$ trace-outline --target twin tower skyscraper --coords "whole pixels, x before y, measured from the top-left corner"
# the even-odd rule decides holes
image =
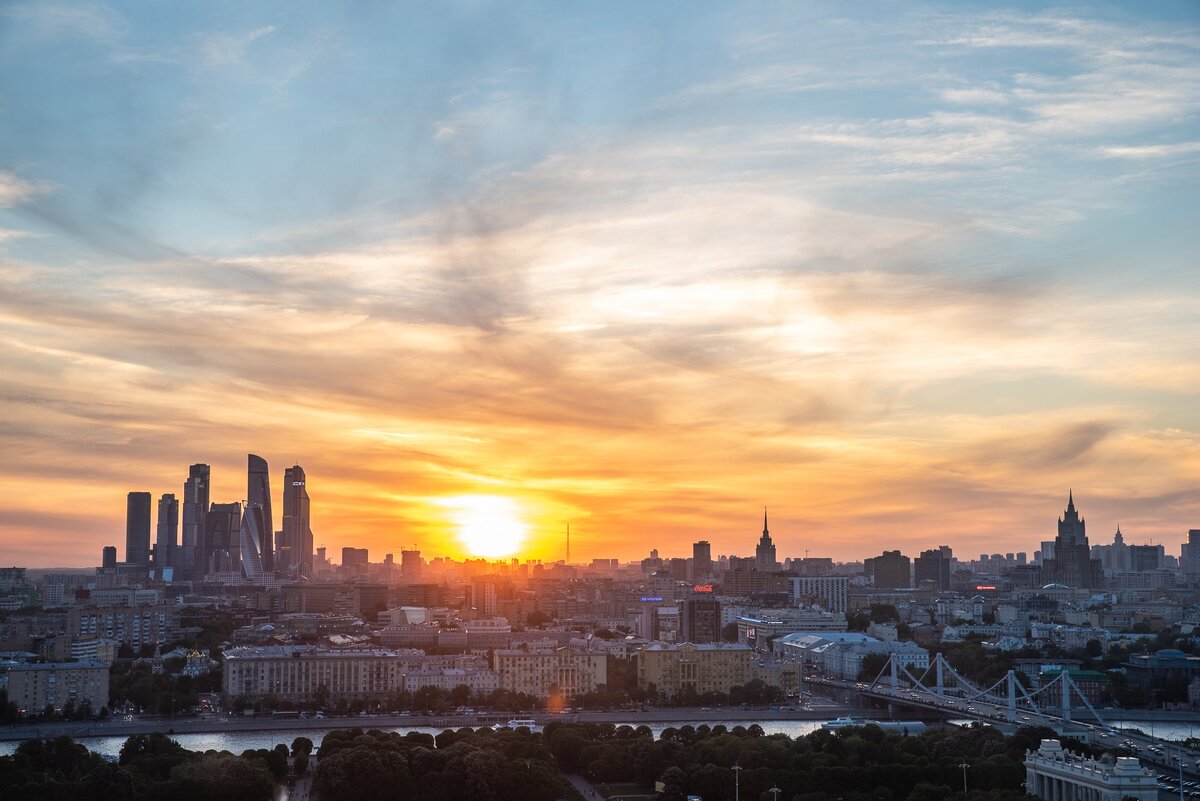
[[[210,577],[225,579],[298,578],[311,576],[313,560],[313,538],[310,522],[310,503],[304,469],[298,465],[285,469],[281,529],[275,531],[268,463],[261,457],[253,454],[248,455],[246,497],[231,503],[210,503],[211,471],[209,464],[192,464],[184,486],[182,516],[182,541],[177,541],[179,503],[173,493],[163,495],[158,504],[157,538],[151,563],[150,534],[150,492],[130,492],[127,499],[126,564],[152,566],[161,571],[171,568],[174,579],[187,578],[197,581]]]

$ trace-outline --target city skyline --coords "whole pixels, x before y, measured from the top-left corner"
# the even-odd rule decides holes
[[[275,540],[260,533],[269,527],[263,520],[271,505],[268,461],[259,455],[247,455],[248,500],[234,502],[241,519],[240,550],[231,569],[240,572],[239,564],[247,559],[247,578],[270,574],[295,577],[312,575],[314,547],[306,471],[298,464],[283,469],[281,493],[285,513]],[[609,560],[614,554],[587,553],[582,559],[571,561],[569,523],[563,532],[562,553],[539,556],[527,552],[525,545],[531,534],[501,496],[468,496],[443,500],[446,507],[460,512],[451,518],[452,529],[443,540],[455,541],[458,546],[424,554],[429,558],[477,559],[507,563],[509,559],[585,564],[590,560]],[[1048,562],[1041,562],[1049,578],[1071,584],[1098,585],[1104,580],[1099,558],[1090,546],[1108,545],[1106,535],[1089,542],[1083,519],[1075,506],[1074,489],[1069,489],[1063,515],[1058,520],[1055,540],[1039,539],[999,551],[980,551],[979,558],[1004,557],[1016,564],[1034,564],[1047,554],[1048,543],[1065,543],[1079,553],[1061,551],[1061,544]],[[744,559],[760,571],[781,570],[785,561],[810,558],[831,558],[838,563],[870,563],[875,553],[862,553],[844,557],[830,557],[828,553],[786,544],[782,555],[777,555],[779,547],[768,526],[769,509],[763,508],[762,526],[752,554],[741,545],[737,535],[730,539],[736,543],[727,551],[718,544],[718,557]],[[126,522],[126,561],[140,557],[139,540],[129,533],[156,526],[159,544],[164,541],[164,527],[178,529],[178,502],[173,494],[164,493],[159,503],[159,518],[147,520],[142,505],[134,502],[154,493],[129,492]],[[172,537],[165,538],[172,545],[165,561],[160,561],[161,544],[146,559],[158,568],[191,566],[194,557]],[[421,549],[420,543],[385,543],[375,551],[347,542],[321,543],[320,547],[334,554],[342,548],[374,553],[376,557]],[[1167,557],[1176,557],[1171,543],[1137,542],[1125,543],[1119,524],[1112,535],[1116,544],[1159,547]],[[954,550],[954,545],[926,543],[907,547],[914,555],[919,547],[923,558]],[[705,538],[689,543],[693,556],[699,555],[703,564],[711,564],[711,542]],[[209,464],[192,464],[189,469],[185,494],[197,475],[211,476]],[[630,564],[645,558],[646,552],[617,557]],[[956,556],[960,562],[972,562],[977,554],[960,550]],[[1183,533],[1179,547],[1194,537],[1195,529]],[[491,519],[498,505],[506,518],[498,521]],[[648,552],[657,555],[662,548],[651,547]],[[948,572],[940,581],[948,584]],[[211,556],[203,563],[212,567]],[[698,576],[709,569],[701,566]],[[163,522],[164,504],[168,520]],[[216,504],[213,511],[228,505]]]
[[[911,555],[948,543],[961,554],[1037,549],[1073,488],[1098,543],[1120,528],[1131,542],[1178,545],[1200,522],[1200,275],[1194,214],[1200,199],[1200,22],[1194,2],[1037,5],[1017,2],[984,11],[951,3],[789,6],[701,4],[512,7],[475,2],[346,10],[330,4],[202,4],[161,15],[147,8],[14,1],[0,9],[0,142],[0,564],[94,566],[106,544],[148,551],[158,532],[143,521],[171,493],[180,518],[161,533],[184,551],[208,535],[200,504],[252,500],[244,458],[254,452],[272,464],[275,508],[261,506],[262,543],[284,525],[283,465],[302,464],[311,482],[314,545],[463,555],[457,532],[491,518],[529,527],[523,555],[560,559],[568,523],[575,558],[636,558],[650,547],[685,555],[702,539],[721,552],[752,553],[759,509],[768,506],[779,559],[811,552],[848,560],[895,548]],[[141,492],[136,529],[125,530],[129,492]],[[228,508],[211,531],[233,548]]]

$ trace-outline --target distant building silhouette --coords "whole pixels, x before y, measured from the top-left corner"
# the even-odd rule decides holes
[[[1187,534],[1188,539],[1181,547],[1180,567],[1185,574],[1193,576],[1200,574],[1200,529],[1190,529]]]
[[[693,544],[693,555],[692,560],[693,574],[693,578],[698,580],[712,576],[713,570],[711,551],[711,546],[708,541],[702,540]]]
[[[1092,558],[1085,530],[1085,520],[1079,516],[1073,501],[1073,492],[1070,492],[1065,514],[1058,522],[1058,535],[1054,542],[1054,558],[1043,560],[1042,579],[1045,583],[1058,583],[1073,588],[1096,589],[1104,587],[1104,576],[1101,560]]]
[[[882,588],[899,589],[911,587],[911,560],[898,550],[885,551],[879,556],[864,560],[864,567],[867,574],[873,578],[874,586]]]
[[[104,546],[102,550],[102,569],[115,569],[117,565],[117,546]]]
[[[173,493],[162,494],[158,504],[157,535],[155,549],[155,566],[160,569],[166,567],[174,567],[177,550],[179,519],[179,502]]]
[[[401,573],[404,580],[411,583],[420,579],[423,565],[420,550],[401,550]]]
[[[948,546],[941,546],[940,548],[923,551],[914,561],[915,582],[918,587],[923,581],[932,581],[938,590],[947,591],[951,586],[952,549]]]
[[[210,503],[210,465],[197,463],[190,466],[188,479],[185,481],[182,514],[182,537],[178,565],[194,580],[202,579],[206,571],[206,560],[209,549],[205,541],[206,521]]]
[[[342,548],[342,560],[341,564],[344,571],[352,575],[357,574],[366,574],[369,564],[369,554],[368,549],[347,546]]]
[[[764,526],[762,534],[756,548],[756,568],[761,571],[773,571],[779,568],[776,556],[776,548],[770,536],[767,521],[767,512],[764,507]]]
[[[151,492],[129,492],[127,498],[126,553],[125,563],[148,566],[150,562]]]
[[[300,465],[285,469],[284,477],[282,527],[277,554],[279,558],[276,571],[289,576],[311,577],[313,572],[313,537],[310,521],[310,500],[306,486],[306,473]]]

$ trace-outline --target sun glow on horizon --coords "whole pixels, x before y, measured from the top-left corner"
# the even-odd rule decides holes
[[[505,557],[515,554],[525,542],[529,533],[527,524],[523,520],[522,510],[513,499],[501,496],[483,495],[454,496],[438,502],[450,511],[450,518],[456,528],[458,541],[471,556],[490,558]]]

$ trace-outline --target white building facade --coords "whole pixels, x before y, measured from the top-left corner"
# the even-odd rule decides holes
[[[1058,740],[1042,740],[1038,751],[1027,751],[1025,761],[1027,775],[1025,786],[1027,793],[1045,801],[1121,801],[1127,797],[1139,801],[1158,801],[1158,780],[1152,771],[1142,768],[1138,759],[1130,757],[1119,757],[1114,761],[1095,760],[1064,750]]]

